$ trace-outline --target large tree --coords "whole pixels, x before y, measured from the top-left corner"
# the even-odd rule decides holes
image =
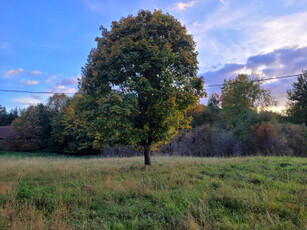
[[[287,91],[288,97],[289,101],[290,99],[289,106],[288,111],[287,111],[289,116],[294,122],[307,124],[307,71],[303,71],[303,73],[298,76],[297,80],[298,81],[293,83],[293,89]]]
[[[97,38],[97,47],[91,51],[86,65],[83,69],[83,77],[81,81],[81,93],[93,97],[98,102],[99,110],[97,122],[96,143],[115,145],[133,144],[143,147],[146,165],[151,165],[150,148],[154,144],[167,139],[179,129],[187,126],[190,120],[186,118],[186,111],[197,103],[200,97],[204,95],[203,84],[203,79],[197,77],[198,64],[197,59],[197,54],[192,36],[188,34],[186,28],[172,16],[157,10],[153,12],[142,10],[135,16],[129,16],[113,22],[109,31],[101,26],[102,36]]]
[[[222,103],[222,114],[224,119],[227,123],[229,128],[235,127],[242,114],[250,111],[276,104],[272,99],[270,91],[261,87],[260,82],[255,79],[250,79],[246,74],[240,74],[234,79],[225,80],[222,89],[222,93],[221,97]]]

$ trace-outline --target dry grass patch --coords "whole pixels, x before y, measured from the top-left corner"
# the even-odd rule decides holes
[[[0,229],[22,230],[24,229],[39,230],[44,229],[44,225],[43,216],[42,214],[38,212],[34,206],[29,204],[21,204],[15,203],[15,200],[11,203],[7,204],[4,208],[0,208]]]
[[[105,180],[103,182],[103,187],[107,189],[111,190],[115,192],[121,192],[119,193],[126,192],[138,191],[140,190],[140,186],[138,181],[134,178],[127,178],[127,180],[120,179],[117,177],[115,177],[107,176]]]
[[[5,194],[11,191],[13,187],[13,182],[0,181],[0,195],[3,194]]]

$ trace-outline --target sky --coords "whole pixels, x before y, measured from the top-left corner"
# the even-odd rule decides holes
[[[194,0],[180,1],[150,0],[146,1],[136,0],[129,1],[119,0],[0,0],[0,89],[11,90],[75,93],[78,89],[78,79],[81,73],[81,69],[85,64],[90,50],[96,46],[95,38],[101,35],[99,29],[100,25],[110,29],[111,22],[130,15],[136,15],[140,9],[152,10],[161,9],[163,13],[171,14],[187,27],[189,33],[193,35],[198,53],[199,69],[199,75],[204,77],[206,85],[223,83],[224,79],[234,78],[238,73],[245,73],[264,78],[268,78],[301,73],[303,69],[307,69],[307,0]],[[45,103],[50,95],[34,93],[16,93],[0,92],[0,104],[9,110],[16,107],[23,108],[40,102]],[[292,84],[297,78],[288,78],[264,82],[263,87],[271,90],[273,98],[280,103],[274,110],[279,111],[283,109],[287,102],[286,91],[292,88]],[[209,95],[215,92],[220,92],[219,88],[205,88]],[[205,104],[208,100],[204,98],[200,101]]]

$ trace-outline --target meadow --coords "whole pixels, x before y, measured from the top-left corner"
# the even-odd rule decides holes
[[[307,211],[307,158],[285,157],[248,157],[226,158],[202,158],[154,156],[150,167],[143,166],[143,157],[125,158],[80,158],[41,154],[21,154],[1,152],[0,157],[0,229],[140,229],[306,229]]]

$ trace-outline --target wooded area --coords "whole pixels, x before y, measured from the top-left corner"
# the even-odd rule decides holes
[[[150,165],[150,152],[171,155],[206,156],[284,155],[307,156],[307,72],[303,71],[288,93],[288,109],[284,115],[266,111],[268,107],[276,104],[269,90],[263,89],[258,79],[240,73],[235,79],[224,80],[221,94],[212,94],[207,105],[199,105],[199,98],[206,96],[203,77],[197,77],[198,64],[195,43],[184,27],[173,17],[158,10],[153,12],[141,10],[136,17],[130,16],[112,24],[110,32],[101,26],[102,37],[96,38],[97,47],[91,51],[79,82],[79,92],[72,97],[61,94],[54,94],[46,104],[31,106],[21,111],[19,118],[17,109],[7,113],[4,107],[0,107],[0,125],[7,125],[13,121],[10,127],[10,136],[0,142],[2,150],[25,151],[43,151],[79,155],[100,154],[104,156],[132,156],[144,154],[145,164]]]
[[[189,122],[190,128],[176,130],[178,134],[173,134],[171,141],[160,141],[154,147],[153,152],[158,154],[208,157],[212,156],[285,155],[306,156],[307,137],[306,118],[306,101],[307,75],[305,71],[293,85],[293,89],[289,91],[289,108],[286,115],[265,111],[257,111],[253,103],[259,100],[249,96],[251,88],[265,95],[267,101],[270,97],[269,92],[263,91],[259,83],[251,81],[247,76],[241,75],[235,79],[224,82],[222,95],[215,94],[210,96],[208,105],[197,105],[187,110],[185,117]],[[50,98],[46,105],[41,104],[22,110],[20,116],[14,120],[10,127],[12,134],[9,138],[2,140],[1,148],[5,150],[22,151],[33,151],[44,150],[48,152],[53,152],[77,155],[101,154],[103,156],[117,156],[128,157],[142,154],[140,145],[133,145],[133,139],[126,123],[129,117],[115,117],[120,113],[115,109],[122,109],[126,112],[125,108],[130,107],[119,99],[99,105],[85,96],[78,94],[71,98],[61,94],[56,94]],[[122,134],[122,145],[116,144],[103,145],[101,140],[117,135]],[[106,127],[97,126],[101,119],[105,119]],[[122,123],[117,122],[118,118],[125,119]],[[108,112],[103,112],[101,105]],[[99,132],[100,127],[104,132]],[[241,93],[242,89],[248,89]],[[99,113],[99,117],[94,116]]]

